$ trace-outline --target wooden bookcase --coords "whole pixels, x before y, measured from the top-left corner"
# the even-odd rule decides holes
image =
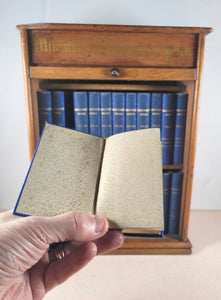
[[[31,159],[39,138],[37,91],[50,90],[65,90],[152,91],[177,92],[184,91],[188,93],[188,101],[184,155],[184,161],[182,165],[169,165],[163,166],[164,169],[173,170],[183,170],[184,173],[178,235],[167,235],[162,238],[134,237],[126,237],[124,244],[121,248],[113,252],[113,254],[190,254],[192,246],[188,238],[188,229],[196,143],[197,125],[200,87],[204,52],[205,36],[213,30],[209,28],[173,27],[129,26],[64,24],[33,24],[17,26],[21,34],[22,53],[25,85],[27,116],[30,153]]]

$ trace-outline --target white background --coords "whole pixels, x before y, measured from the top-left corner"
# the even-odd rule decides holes
[[[221,7],[221,0],[172,0],[168,1],[164,0],[114,0],[110,1],[94,0],[83,0],[79,1],[73,0],[41,0],[37,1],[25,0],[0,0],[0,100],[1,104],[0,113],[0,208],[13,208],[16,201],[29,166],[29,154],[24,93],[24,86],[19,32],[15,27],[19,24],[46,22],[114,24],[135,25],[194,26],[214,27],[214,32],[207,36],[206,43],[201,94],[201,106],[199,124],[192,202],[192,209],[221,209],[221,199],[220,195],[221,177],[220,173],[221,167],[220,153],[221,147],[221,123],[220,119],[221,107],[221,93],[219,87],[221,83],[221,19],[220,15]]]

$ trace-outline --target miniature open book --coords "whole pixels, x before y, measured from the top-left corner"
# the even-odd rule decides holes
[[[131,232],[160,234],[164,227],[163,216],[162,162],[162,154],[159,129],[148,129],[126,132],[114,135],[106,139],[97,137],[70,129],[47,124],[45,128],[37,148],[24,184],[13,213],[20,215],[28,215],[51,216],[73,210],[105,216],[109,220],[110,228],[122,229],[126,232]]]

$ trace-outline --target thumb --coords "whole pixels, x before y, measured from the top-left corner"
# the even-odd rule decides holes
[[[107,232],[108,228],[108,221],[103,217],[85,214],[76,211],[72,211],[61,215],[50,217],[27,217],[27,223],[29,220],[29,230],[31,230],[30,234],[35,238],[46,244],[49,244],[67,241],[73,241],[84,242],[91,241],[98,238],[103,236]]]

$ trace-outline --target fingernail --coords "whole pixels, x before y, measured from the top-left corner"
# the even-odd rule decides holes
[[[98,216],[94,216],[95,226],[95,233],[99,233],[103,230],[104,226],[104,220],[103,218]]]

